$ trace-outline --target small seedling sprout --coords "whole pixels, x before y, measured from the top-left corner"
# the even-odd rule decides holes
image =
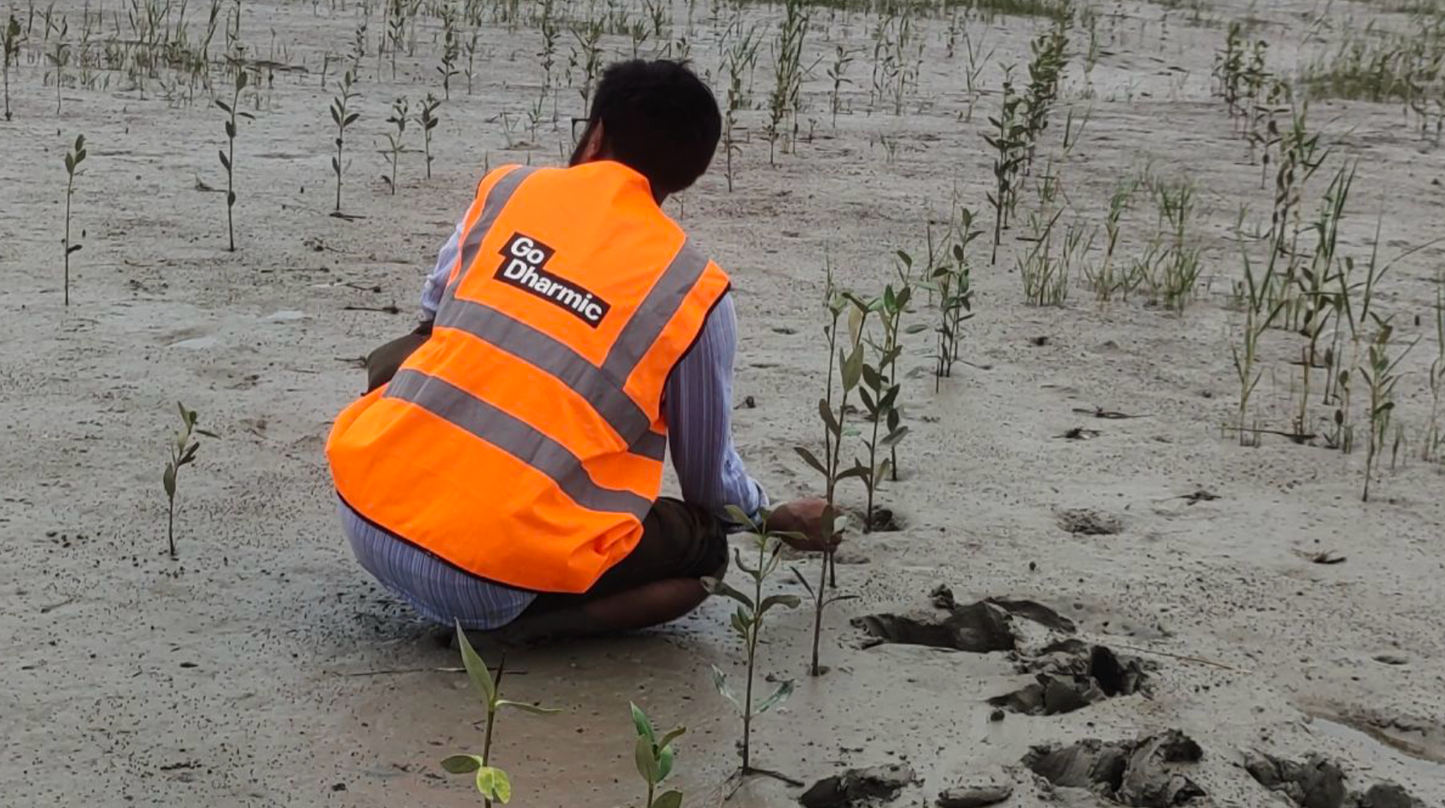
[[[66,200],[63,244],[64,256],[63,299],[65,307],[69,305],[70,277],[70,256],[81,249],[82,245],[72,242],[71,235],[72,202],[75,179],[80,172],[80,167],[87,155],[84,135],[78,135],[71,150],[67,152],[64,162],[67,173]]]
[[[756,552],[756,566],[749,566],[743,559],[742,552],[734,547],[735,566],[751,579],[754,585],[751,597],[734,588],[721,579],[705,578],[703,583],[710,593],[732,599],[738,604],[730,619],[731,628],[743,643],[745,655],[745,688],[741,699],[730,685],[727,674],[716,665],[712,666],[713,681],[717,690],[738,712],[742,720],[740,777],[758,774],[792,781],[775,772],[753,767],[751,755],[751,729],[754,718],[783,703],[792,694],[795,682],[790,679],[784,681],[768,696],[758,703],[754,702],[753,695],[760,642],[768,613],[776,607],[795,608],[801,604],[796,595],[781,594],[763,597],[764,583],[779,566],[782,543],[779,535],[768,530],[765,513],[756,522],[736,506],[728,506],[728,513],[734,523],[743,526],[743,534]]]
[[[344,146],[345,130],[360,117],[360,113],[350,111],[349,107],[355,95],[352,89],[354,78],[352,71],[347,71],[344,75],[340,94],[335,97],[330,109],[331,116],[336,128],[335,146],[336,152],[332,159],[332,165],[336,180],[335,203],[335,213],[341,213],[342,195],[342,184],[344,164]]]
[[[505,770],[490,765],[492,745],[494,740],[496,719],[503,709],[515,709],[542,715],[559,712],[559,710],[504,699],[499,695],[505,668],[505,657],[497,666],[495,677],[470,643],[459,621],[455,629],[466,672],[473,687],[486,708],[486,725],[481,755],[461,754],[447,757],[440,763],[446,771],[453,774],[474,774],[475,786],[484,798],[484,804],[490,808],[493,802],[508,803],[512,795],[512,784]]]
[[[680,808],[684,795],[679,791],[673,789],[656,796],[656,788],[671,774],[675,755],[672,743],[687,730],[683,727],[677,727],[659,737],[651,721],[641,708],[634,703],[630,705],[632,719],[638,736],[635,744],[634,757],[637,769],[647,786],[647,796],[643,808]]]
[[[6,122],[13,118],[10,104],[10,70],[12,62],[18,64],[18,57],[23,41],[21,25],[12,11],[3,31],[3,50],[0,54],[4,58],[0,63],[0,70],[3,70],[4,90],[4,113]]]
[[[416,121],[421,128],[425,166],[426,178],[431,180],[431,166],[433,159],[431,152],[432,132],[440,122],[436,112],[442,102],[432,94],[428,93],[416,115]]]
[[[175,501],[177,490],[178,476],[180,469],[193,463],[199,446],[194,436],[200,435],[212,438],[219,438],[215,433],[197,428],[198,413],[177,402],[182,424],[170,449],[170,455],[163,473],[163,487],[168,499],[168,540],[169,554],[172,559],[178,558],[174,536]]]
[[[396,194],[396,180],[399,155],[405,151],[404,140],[404,134],[408,118],[408,101],[402,97],[398,97],[392,104],[392,115],[387,118],[386,122],[394,125],[395,131],[387,133],[388,148],[386,152],[389,156],[390,168],[390,175],[381,177],[389,187],[392,194]]]
[[[223,125],[228,142],[228,150],[218,152],[219,160],[227,175],[227,192],[226,196],[228,235],[228,251],[235,252],[233,212],[237,199],[234,182],[234,146],[237,133],[237,118],[254,120],[254,115],[238,110],[240,93],[248,86],[248,75],[244,69],[237,68],[232,99],[229,103],[217,98],[214,104],[228,115]]]

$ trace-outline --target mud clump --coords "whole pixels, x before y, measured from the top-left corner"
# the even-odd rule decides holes
[[[1005,801],[1013,795],[1013,785],[1004,783],[981,784],[956,786],[940,793],[937,799],[937,808],[984,808]]]
[[[1116,516],[1088,509],[1069,509],[1059,512],[1057,519],[1059,526],[1067,532],[1077,535],[1113,535],[1121,533],[1123,529],[1122,521]]]
[[[799,802],[806,808],[860,808],[893,800],[903,788],[917,781],[916,774],[910,767],[900,764],[848,770],[840,774],[825,778],[817,782],[801,795]]]
[[[1401,786],[1392,782],[1376,783],[1362,793],[1349,791],[1345,783],[1346,777],[1341,767],[1336,762],[1317,755],[1311,755],[1301,762],[1280,758],[1251,750],[1245,754],[1245,768],[1253,778],[1267,789],[1283,795],[1302,808],[1425,808],[1424,803],[1411,795]]]
[[[856,618],[852,623],[870,635],[866,647],[887,643],[918,645],[980,653],[1017,650],[1018,638],[1012,625],[1015,619],[1027,619],[1057,631],[1071,633],[1076,629],[1073,623],[1047,607],[1032,601],[991,598],[964,605],[957,604],[950,589],[942,585],[931,592],[929,605],[900,613],[882,613]]]
[[[1023,668],[1036,673],[1036,681],[1018,690],[989,699],[989,704],[1017,713],[1032,715],[1054,715],[1070,713],[1109,698],[1132,695],[1148,688],[1148,677],[1145,663],[1135,658],[1121,658],[1106,646],[1089,644],[1070,638],[1045,648],[1042,655],[1025,663]]]
[[[1089,739],[1064,747],[1035,747],[1023,759],[1024,765],[1056,787],[1084,789],[1117,804],[1139,808],[1171,808],[1208,795],[1195,782],[1177,770],[1179,765],[1198,762],[1203,756],[1198,744],[1178,730],[1169,730],[1134,742],[1104,742],[1097,739]]]

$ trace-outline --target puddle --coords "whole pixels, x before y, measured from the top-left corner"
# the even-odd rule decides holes
[[[1422,777],[1433,779],[1445,779],[1445,762],[1435,758],[1429,750],[1395,737],[1383,731],[1372,727],[1360,728],[1341,721],[1316,715],[1311,718],[1310,726],[1323,734],[1354,744],[1366,747],[1386,747],[1407,770]]]

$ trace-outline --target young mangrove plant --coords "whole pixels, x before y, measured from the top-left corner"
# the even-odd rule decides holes
[[[725,161],[725,173],[729,192],[734,191],[734,155],[741,151],[735,136],[738,113],[746,103],[745,79],[750,76],[756,62],[759,43],[756,28],[750,28],[739,36],[735,36],[724,57],[728,75],[728,84],[721,137]]]
[[[1025,159],[1027,128],[1020,118],[1020,107],[1025,99],[1015,93],[1006,67],[1002,88],[1001,113],[995,118],[988,118],[993,133],[982,136],[995,153],[992,166],[994,177],[994,189],[987,194],[987,198],[995,213],[994,232],[991,265],[995,264],[1003,230],[1014,207],[1017,193],[1017,176]]]
[[[931,271],[930,291],[937,293],[940,319],[935,331],[938,337],[935,359],[935,392],[939,391],[942,378],[951,377],[952,368],[958,357],[962,322],[973,317],[972,306],[973,291],[971,285],[970,268],[966,255],[967,248],[983,231],[974,229],[975,213],[967,208],[961,210],[958,232],[951,250],[952,263],[942,262]]]
[[[408,113],[409,102],[403,97],[398,97],[392,104],[392,113],[385,121],[393,125],[395,131],[387,133],[388,149],[384,152],[388,155],[390,164],[390,176],[383,175],[382,179],[388,186],[392,195],[396,194],[396,184],[397,168],[400,154],[405,151],[404,140],[404,132],[409,118]]]
[[[71,46],[66,40],[68,29],[68,22],[65,17],[61,17],[55,32],[56,36],[52,50],[46,52],[45,57],[54,68],[54,77],[56,92],[56,113],[57,117],[61,114],[62,106],[62,92],[64,81],[64,69],[69,62]],[[47,40],[50,32],[47,24]]]
[[[1244,283],[1240,286],[1245,318],[1238,344],[1231,344],[1232,359],[1240,389],[1236,426],[1241,446],[1258,445],[1258,433],[1249,427],[1249,401],[1261,377],[1261,372],[1258,368],[1260,340],[1270,328],[1284,305],[1283,301],[1270,302],[1269,290],[1274,281],[1277,253],[1271,249],[1269,263],[1262,278],[1258,277],[1247,252],[1242,253],[1244,264]]]
[[[335,191],[335,213],[340,214],[342,203],[342,187],[344,163],[344,146],[345,130],[360,117],[360,113],[350,111],[351,100],[356,96],[353,90],[354,76],[352,71],[347,71],[344,75],[340,94],[334,98],[330,111],[332,119],[336,127],[336,135],[335,140],[336,152],[331,161],[336,180]]]
[[[1433,308],[1433,317],[1436,335],[1436,356],[1428,370],[1428,386],[1431,396],[1431,406],[1421,458],[1428,462],[1441,459],[1440,450],[1445,443],[1445,438],[1441,432],[1440,419],[1445,398],[1445,273],[1438,273],[1436,281],[1436,301]]]
[[[640,707],[633,702],[630,706],[632,719],[638,736],[635,746],[634,757],[637,769],[647,785],[647,794],[644,808],[681,808],[684,794],[676,790],[669,790],[657,796],[656,789],[669,775],[673,767],[675,753],[671,743],[686,732],[685,727],[677,727],[659,737],[650,719]]]
[[[464,630],[458,621],[455,629],[466,672],[473,687],[486,708],[486,722],[482,753],[478,755],[460,754],[445,758],[440,765],[451,774],[474,774],[475,786],[482,796],[486,806],[490,807],[494,801],[505,804],[510,801],[513,789],[509,776],[505,771],[490,764],[497,717],[503,709],[515,709],[536,714],[556,713],[560,710],[500,698],[500,690],[505,669],[505,657],[500,661],[494,676],[467,638]]]
[[[833,62],[826,73],[831,82],[830,111],[832,124],[835,128],[841,104],[840,97],[842,87],[853,83],[847,76],[847,70],[854,57],[854,52],[841,45],[837,45]]]
[[[431,166],[434,159],[431,152],[432,132],[438,126],[439,122],[436,112],[442,102],[432,94],[428,93],[416,115],[416,121],[421,129],[426,179],[432,179]]]
[[[236,74],[232,99],[229,103],[219,99],[214,100],[215,105],[228,115],[223,125],[228,143],[227,151],[218,151],[219,160],[227,175],[227,192],[226,196],[228,236],[228,251],[235,252],[233,210],[237,200],[234,181],[234,146],[238,129],[238,118],[253,120],[255,115],[239,110],[239,96],[248,84],[248,73],[243,69],[238,69]]]
[[[867,312],[834,288],[829,264],[824,298],[831,323],[825,328],[829,357],[825,395],[819,400],[818,409],[824,428],[824,457],[820,459],[805,447],[795,447],[795,452],[811,467],[824,476],[825,508],[821,521],[830,537],[838,537],[846,527],[848,520],[836,507],[836,492],[839,481],[861,474],[858,464],[847,470],[841,469],[842,441],[850,432],[846,425],[849,410],[848,397],[861,380],[864,359],[863,329]],[[810,674],[816,677],[822,673],[819,656],[823,614],[827,606],[839,598],[828,594],[829,574],[833,572],[833,545],[830,541],[821,555],[818,584],[815,589],[795,566],[791,571],[812,596],[814,603],[814,628]],[[838,344],[839,319],[845,310],[849,310],[847,346],[840,348]],[[841,382],[840,389],[835,388],[835,378]]]
[[[1398,366],[1418,341],[1412,342],[1395,356],[1390,355],[1393,327],[1387,319],[1375,315],[1378,331],[1368,348],[1366,365],[1360,368],[1360,375],[1369,391],[1369,423],[1365,477],[1362,500],[1368,503],[1378,457],[1389,432],[1396,403],[1394,392],[1399,379]]]
[[[10,103],[10,72],[12,61],[18,65],[18,57],[23,40],[21,25],[12,11],[8,17],[0,42],[3,46],[0,55],[4,57],[0,64],[0,71],[3,71],[4,93],[4,115],[7,122],[13,118]]]
[[[902,316],[906,310],[911,296],[911,286],[905,284],[898,289],[888,283],[882,296],[867,304],[868,311],[878,313],[883,335],[882,341],[866,340],[874,355],[873,362],[864,361],[860,369],[862,385],[857,388],[870,425],[864,439],[868,455],[867,464],[855,460],[856,474],[865,486],[867,493],[863,530],[866,534],[879,526],[875,510],[876,493],[896,462],[893,456],[879,458],[879,448],[892,452],[909,430],[902,423],[897,401],[901,388],[896,372],[896,362],[902,350],[899,338]],[[910,264],[912,259],[900,251],[900,257]],[[846,393],[848,379],[845,371],[843,382]]]
[[[444,98],[450,100],[450,80],[459,73],[456,67],[461,48],[460,41],[456,27],[455,10],[450,4],[442,4],[441,9],[441,14],[444,25],[444,40],[442,52],[440,59],[441,63],[436,69],[441,78],[444,92]]]
[[[64,306],[68,306],[70,286],[70,256],[81,249],[82,245],[73,242],[71,236],[72,201],[74,192],[75,179],[87,154],[84,135],[78,135],[71,150],[65,155],[64,162],[67,173],[66,198],[63,246],[64,254],[63,297]]]
[[[794,117],[793,131],[796,132],[796,118],[804,69],[801,60],[804,40],[808,25],[807,4],[802,0],[784,0],[785,14],[780,31],[775,62],[775,84],[769,99],[769,117],[766,132],[770,148],[770,165],[775,165],[776,146],[783,133],[783,122],[790,116]]]
[[[163,488],[168,500],[168,540],[169,554],[172,559],[178,558],[174,535],[174,521],[178,476],[180,469],[193,463],[200,443],[195,439],[195,435],[217,438],[215,433],[197,428],[198,413],[177,402],[182,424],[170,446],[170,455],[163,473]]]
[[[742,719],[742,733],[740,742],[741,766],[738,776],[765,775],[796,785],[801,784],[776,772],[752,766],[751,731],[754,718],[785,702],[792,692],[796,683],[791,679],[783,681],[769,696],[755,703],[753,695],[760,642],[768,613],[776,607],[795,608],[801,603],[797,596],[784,594],[763,596],[764,584],[780,563],[781,538],[766,527],[766,514],[755,522],[738,508],[730,506],[727,511],[734,522],[743,527],[743,536],[755,553],[756,566],[750,566],[744,561],[741,550],[733,548],[736,567],[753,581],[753,594],[745,594],[720,579],[704,578],[703,583],[710,593],[730,598],[738,604],[729,623],[744,645],[745,685],[741,699],[729,684],[728,675],[714,664],[712,668],[714,685],[720,694],[736,708]]]

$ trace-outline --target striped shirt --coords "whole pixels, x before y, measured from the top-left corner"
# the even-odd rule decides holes
[[[729,292],[720,298],[691,349],[676,365],[664,388],[663,415],[668,426],[670,452],[683,499],[712,510],[726,520],[725,507],[732,504],[753,516],[769,504],[764,490],[749,475],[731,439],[732,371],[737,342],[735,309]],[[476,577],[373,525],[342,503],[340,507],[344,529],[359,563],[386,588],[408,602],[423,617],[448,626],[458,619],[466,629],[484,630],[501,627],[517,617],[532,601],[536,594]],[[422,319],[434,319],[448,278],[457,258],[463,224],[459,222],[426,282],[421,297]]]

